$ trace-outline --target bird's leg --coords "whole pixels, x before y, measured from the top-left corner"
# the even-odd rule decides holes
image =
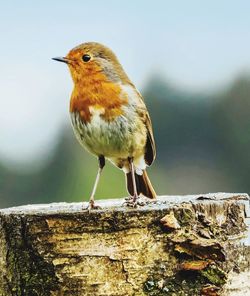
[[[97,174],[90,198],[88,207],[89,211],[91,209],[97,209],[101,207],[96,205],[95,204],[94,198],[97,187],[100,179],[101,173],[105,165],[105,158],[102,154],[98,159],[99,163],[99,166]]]
[[[138,200],[138,195],[136,183],[135,174],[135,170],[133,160],[134,159],[129,157],[128,160],[131,173],[132,177],[133,190],[134,192],[132,199],[132,206],[136,207],[137,198]]]

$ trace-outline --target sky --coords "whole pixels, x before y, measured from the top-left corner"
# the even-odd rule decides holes
[[[225,85],[242,72],[250,72],[250,1],[223,1],[195,1],[141,0],[113,1],[109,0],[75,1],[16,1],[3,1],[0,5],[0,134],[0,158],[6,162],[21,163],[28,163],[46,154],[54,145],[62,126],[69,124],[68,108],[72,82],[66,65],[52,61],[51,57],[65,55],[70,49],[83,42],[96,41],[107,45],[115,52],[131,80],[142,91],[150,77],[161,75],[176,86],[193,91],[211,91]]]

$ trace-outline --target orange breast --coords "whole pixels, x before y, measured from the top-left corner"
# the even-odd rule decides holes
[[[90,75],[84,75],[84,79],[80,79],[75,85],[71,98],[70,105],[70,112],[79,112],[81,118],[83,122],[88,123],[91,119],[91,113],[89,109],[92,106],[103,108],[105,112],[101,115],[105,121],[111,121],[123,113],[121,107],[128,103],[128,99],[124,93],[123,94],[119,84],[108,81],[105,75],[101,72],[87,73]]]

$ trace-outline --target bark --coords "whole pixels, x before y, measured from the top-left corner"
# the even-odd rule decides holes
[[[249,200],[247,194],[233,194],[218,193],[196,196],[162,196],[155,202],[136,208],[129,208],[122,205],[123,200],[110,200],[98,201],[103,209],[90,211],[82,210],[82,203],[58,203],[43,205],[31,205],[0,210],[0,296],[71,295],[103,295],[107,296],[122,295],[225,295],[233,296],[250,295],[250,254],[249,239],[247,235],[248,225]]]

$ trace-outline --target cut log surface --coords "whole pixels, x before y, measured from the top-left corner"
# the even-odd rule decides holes
[[[214,193],[188,196],[160,196],[157,200],[135,208],[130,208],[123,205],[124,200],[108,200],[96,201],[103,209],[88,211],[83,209],[82,203],[57,203],[38,205],[30,205],[4,209],[0,210],[0,296],[23,295],[31,296],[40,295],[52,296],[63,295],[101,295],[105,296],[150,295],[226,295],[233,296],[250,295],[250,277],[249,204],[248,194]]]

